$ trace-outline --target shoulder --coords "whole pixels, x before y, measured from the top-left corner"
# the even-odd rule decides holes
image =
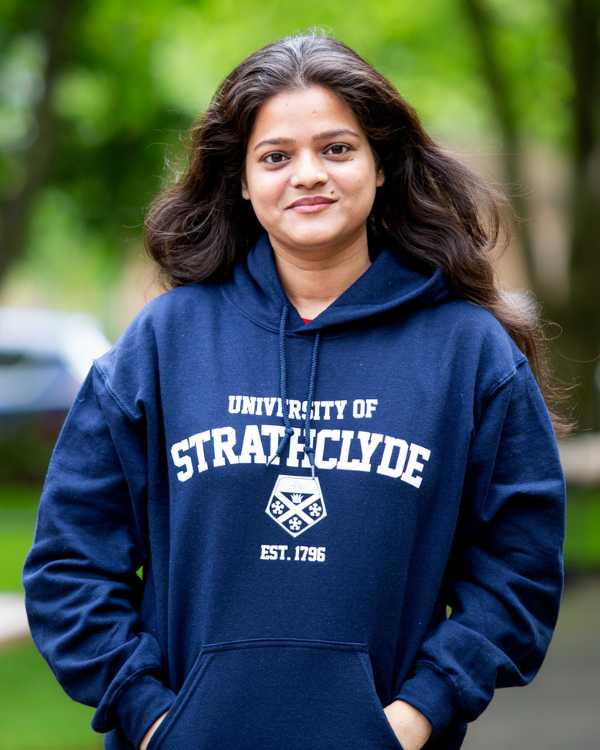
[[[191,303],[196,308],[204,304],[209,305],[217,293],[218,285],[195,282],[191,282],[167,290],[159,294],[145,304],[132,319],[129,327],[135,327],[141,325],[151,325],[157,330],[165,319],[169,320],[185,311],[189,311]]]
[[[100,374],[102,383],[130,414],[136,411],[136,405],[139,401],[158,396],[153,390],[157,387],[160,360],[171,345],[176,347],[178,339],[177,332],[185,329],[186,318],[193,309],[195,315],[203,305],[209,305],[211,296],[215,294],[215,288],[197,283],[189,283],[162,292],[144,304],[133,317],[109,349],[102,355],[94,360],[92,365]]]
[[[153,339],[159,337],[165,332],[172,335],[174,322],[184,323],[185,315],[205,304],[210,304],[210,300],[215,294],[215,288],[201,283],[189,283],[162,292],[144,304],[136,313],[125,327],[113,345],[111,351],[132,347],[144,349],[150,347]]]
[[[458,357],[468,366],[476,371],[477,389],[480,393],[491,393],[495,388],[515,375],[520,365],[527,361],[527,357],[500,320],[488,309],[474,302],[464,299],[452,299],[434,309],[445,341],[451,342]]]

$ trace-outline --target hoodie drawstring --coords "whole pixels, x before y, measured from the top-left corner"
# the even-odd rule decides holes
[[[269,466],[271,462],[276,456],[280,456],[293,432],[289,419],[289,407],[286,396],[286,368],[285,341],[285,328],[289,305],[285,304],[282,309],[279,332],[280,356],[280,394],[285,425],[285,432],[280,441],[275,454],[270,457],[266,465]],[[315,477],[314,451],[310,438],[310,415],[311,411],[318,356],[318,349],[321,331],[317,331],[315,335],[312,353],[312,359],[305,419],[303,430],[303,449],[308,458],[311,468],[311,476]]]

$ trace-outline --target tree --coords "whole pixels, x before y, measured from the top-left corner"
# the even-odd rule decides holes
[[[579,421],[582,428],[600,429],[600,418],[595,370],[600,361],[600,122],[600,4],[595,0],[562,0],[553,21],[563,30],[565,47],[569,53],[573,95],[568,105],[569,131],[567,154],[571,168],[570,198],[566,213],[570,236],[568,273],[569,293],[565,299],[559,300],[547,293],[536,269],[532,239],[526,221],[517,225],[518,233],[532,290],[542,303],[543,317],[561,325],[563,332],[559,346],[552,350],[554,367],[563,381],[578,383]],[[509,184],[518,186],[516,191],[509,191],[517,216],[527,219],[528,205],[520,188],[528,182],[522,167],[524,157],[519,117],[509,77],[496,43],[494,14],[485,0],[460,0],[472,31],[474,45],[479,55],[481,74],[489,93],[490,106],[494,112],[503,149],[505,177]]]

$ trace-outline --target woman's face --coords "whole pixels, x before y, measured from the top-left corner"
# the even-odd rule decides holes
[[[373,151],[351,108],[340,98],[325,87],[313,86],[307,89],[284,91],[268,99],[259,110],[247,147],[242,184],[242,197],[250,200],[257,218],[264,229],[282,245],[293,248],[316,247],[345,244],[366,231],[365,225],[374,201],[376,188],[384,183],[383,171],[378,171]],[[290,204],[300,197],[325,195],[335,201],[315,211],[290,208]],[[347,132],[330,133],[342,129]]]

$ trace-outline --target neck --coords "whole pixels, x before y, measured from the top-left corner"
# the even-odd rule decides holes
[[[320,247],[298,248],[281,245],[276,239],[270,238],[274,253],[275,262],[282,286],[289,300],[303,318],[314,318],[331,304],[371,266],[366,234],[344,245],[324,248]]]

